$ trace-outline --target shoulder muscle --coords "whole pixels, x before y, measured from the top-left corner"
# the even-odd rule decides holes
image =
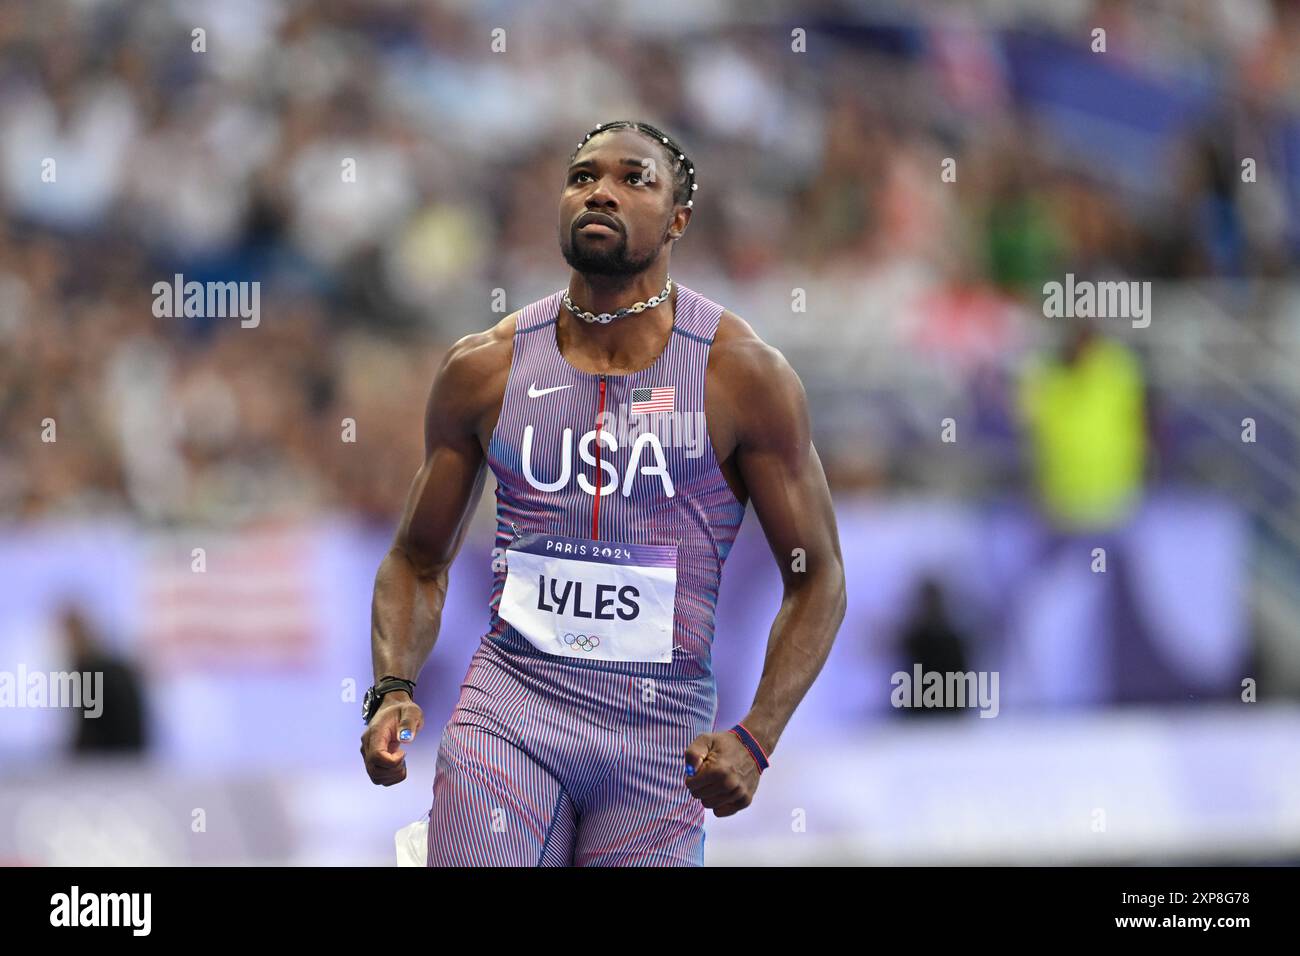
[[[730,312],[723,312],[712,347],[710,361],[724,386],[737,446],[742,449],[765,449],[796,455],[806,454],[811,431],[806,394],[798,375],[780,351],[762,340],[744,320]]]
[[[443,356],[430,389],[425,418],[426,445],[474,436],[485,414],[499,406],[509,371],[516,314],[511,314],[489,329],[464,336],[451,345]]]

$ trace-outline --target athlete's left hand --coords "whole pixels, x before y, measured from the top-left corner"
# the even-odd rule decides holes
[[[730,816],[750,805],[758,785],[760,771],[753,757],[736,736],[729,732],[700,734],[685,750],[685,762],[696,770],[694,775],[684,777],[688,790],[718,817]]]

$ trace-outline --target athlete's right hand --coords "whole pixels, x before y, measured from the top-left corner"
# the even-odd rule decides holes
[[[405,751],[401,749],[402,744],[412,743],[424,724],[421,708],[402,690],[388,693],[361,737],[361,750],[370,779],[377,785],[390,786],[406,779]],[[399,733],[404,730],[410,730],[409,740],[399,740]]]

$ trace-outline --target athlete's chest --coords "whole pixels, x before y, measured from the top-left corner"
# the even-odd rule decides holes
[[[712,448],[704,400],[703,382],[637,372],[631,375],[527,375],[513,380],[506,391],[491,442],[490,456],[494,469],[525,488],[545,493],[575,490],[593,496],[676,497],[681,486],[702,474],[711,461]]]

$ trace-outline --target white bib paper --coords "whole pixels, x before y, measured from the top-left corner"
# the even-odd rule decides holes
[[[506,551],[507,579],[497,613],[536,647],[549,654],[598,660],[672,663],[677,546],[628,544],[533,533],[517,539]]]

